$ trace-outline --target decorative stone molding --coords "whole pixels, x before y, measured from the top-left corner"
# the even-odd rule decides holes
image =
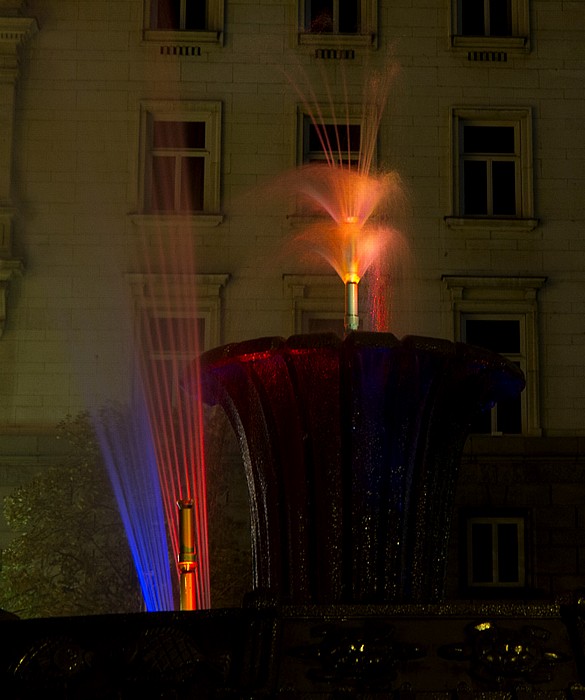
[[[0,259],[0,339],[4,331],[6,319],[6,301],[10,282],[14,277],[23,275],[24,267],[22,261],[15,259]]]
[[[132,297],[137,309],[146,309],[155,316],[194,314],[205,321],[205,337],[204,350],[221,345],[221,328],[222,292],[229,280],[229,273],[207,274],[166,275],[153,273],[127,273],[126,278],[130,287]]]
[[[10,282],[16,276],[20,276],[24,270],[23,262],[12,257],[12,234],[14,211],[9,205],[11,185],[11,174],[15,88],[19,72],[18,47],[38,30],[37,19],[22,16],[26,4],[25,0],[0,0],[0,129],[4,136],[0,150],[0,338],[3,333],[6,321],[7,307],[6,303]]]
[[[18,47],[38,30],[36,19],[32,18],[12,16],[8,17],[2,16],[2,9],[0,5],[0,81],[16,81],[18,74]]]

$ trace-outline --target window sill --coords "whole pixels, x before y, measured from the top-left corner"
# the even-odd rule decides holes
[[[224,220],[223,214],[194,214],[190,215],[184,214],[131,214],[130,219],[134,224],[144,227],[169,229],[181,227],[188,228],[210,228],[219,226]]]
[[[530,49],[529,37],[525,36],[502,37],[482,36],[474,36],[452,35],[451,40],[451,45],[454,50],[460,49],[462,52],[475,51],[494,51],[512,53],[528,53]]]
[[[168,46],[168,45],[189,47],[204,44],[209,46],[214,45],[223,46],[223,31],[186,31],[164,30],[144,30],[143,35],[143,42],[150,44],[155,44],[161,46]]]
[[[525,232],[533,230],[538,226],[539,220],[535,218],[507,218],[485,217],[465,217],[445,216],[444,220],[446,224],[450,229],[457,230],[508,230],[512,231]]]
[[[367,48],[376,48],[377,44],[377,35],[373,33],[371,34],[345,34],[323,33],[300,32],[298,35],[298,44],[313,49],[344,49]]]

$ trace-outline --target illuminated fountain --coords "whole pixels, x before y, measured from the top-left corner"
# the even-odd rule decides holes
[[[392,257],[402,237],[391,223],[403,196],[398,174],[372,172],[374,146],[389,83],[389,77],[371,80],[361,127],[361,146],[358,161],[342,145],[343,123],[333,132],[320,120],[318,108],[310,112],[327,160],[323,163],[312,163],[284,174],[276,186],[316,219],[295,241],[324,257],[345,284],[345,340],[331,334],[257,339],[205,352],[193,372],[183,377],[183,392],[224,408],[242,448],[250,497],[255,588],[290,604],[432,602],[442,598],[453,495],[461,452],[474,416],[498,401],[518,395],[525,383],[522,373],[514,364],[490,352],[445,340],[417,337],[398,339],[390,333],[359,333],[358,283],[375,259]]]

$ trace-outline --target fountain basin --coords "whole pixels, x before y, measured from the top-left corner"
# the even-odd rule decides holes
[[[224,346],[201,355],[199,384],[195,365],[182,381],[182,389],[193,394],[199,385],[204,403],[223,406],[241,445],[250,496],[254,582],[255,589],[269,592],[276,601],[292,604],[424,603],[442,599],[448,538],[456,478],[462,450],[474,416],[500,400],[517,396],[524,386],[523,373],[507,359],[483,349],[439,339],[411,336],[399,340],[392,334],[354,332],[342,340],[333,334],[298,335],[287,339],[265,338]]]

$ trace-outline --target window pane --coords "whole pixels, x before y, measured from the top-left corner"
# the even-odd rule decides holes
[[[153,146],[155,149],[168,148],[205,148],[205,122],[189,121],[155,121],[153,124]]]
[[[515,150],[514,137],[514,127],[508,126],[464,126],[463,131],[464,150],[465,154],[478,153],[514,154]]]
[[[515,163],[511,161],[494,161],[492,164],[492,183],[493,201],[492,206],[494,215],[499,215],[503,216],[508,215],[512,216],[516,214],[516,172]]]
[[[309,149],[312,153],[326,150],[336,154],[340,150],[346,154],[348,150],[355,153],[359,152],[361,131],[360,125],[354,124],[349,125],[343,124],[338,125],[332,124],[316,125],[310,122],[309,127]]]
[[[312,32],[319,33],[333,31],[333,0],[307,0],[307,12],[308,24],[307,29]]]
[[[520,324],[518,320],[496,319],[465,319],[465,342],[474,345],[486,348],[495,352],[502,353],[520,353]]]
[[[471,529],[472,583],[493,583],[492,561],[493,557],[492,526],[488,523],[472,523]]]
[[[487,202],[487,164],[483,161],[465,161],[463,164],[463,215],[487,215],[488,211]]]
[[[205,161],[203,157],[183,157],[181,160],[181,179],[180,202],[179,207],[181,211],[202,211],[204,207],[204,165]]]
[[[484,8],[484,4],[483,0],[461,0],[461,31],[463,35],[480,36],[485,35]]]
[[[511,13],[510,0],[490,0],[490,36],[509,36],[512,34],[511,27]]]
[[[522,431],[522,419],[521,398],[517,397],[513,399],[502,400],[497,403],[497,431],[506,434],[520,434]]]
[[[498,541],[498,579],[500,583],[516,583],[519,581],[518,570],[519,558],[518,543],[518,525],[515,523],[500,523],[497,525]]]
[[[180,29],[180,0],[157,0],[157,16],[156,29],[172,29],[176,30]]]
[[[204,30],[206,27],[206,0],[187,0],[186,7],[185,30]]]
[[[197,347],[203,348],[204,319],[191,317],[150,317],[148,321],[148,326],[144,331],[149,334],[146,341],[155,353],[190,353]]]
[[[175,206],[175,157],[153,156],[152,161],[152,172],[151,195],[150,202],[152,211],[173,211]]]
[[[359,32],[360,28],[359,5],[361,0],[339,0],[339,31],[342,33],[355,33]]]

